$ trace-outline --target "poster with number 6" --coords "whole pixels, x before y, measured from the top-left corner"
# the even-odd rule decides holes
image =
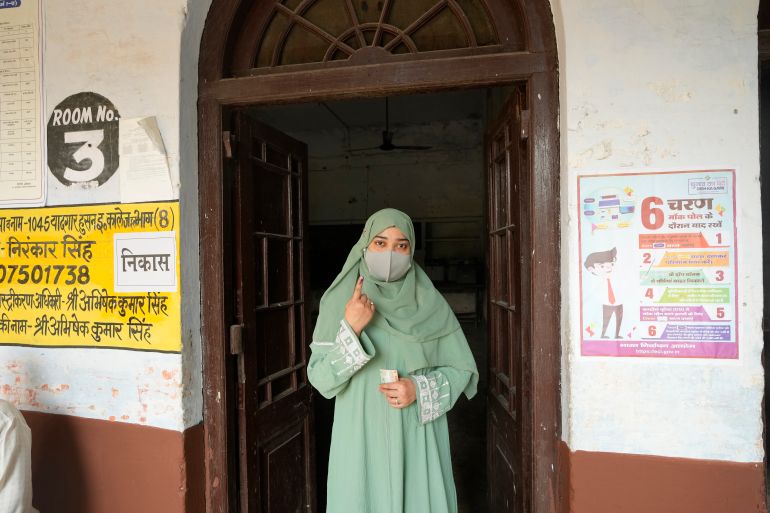
[[[738,358],[738,310],[735,170],[712,170],[578,176],[579,253],[581,308],[581,354],[585,356],[682,357],[697,358]]]

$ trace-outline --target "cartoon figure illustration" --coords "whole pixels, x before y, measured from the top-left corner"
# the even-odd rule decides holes
[[[609,250],[591,253],[585,258],[584,268],[599,279],[595,291],[602,299],[602,325],[601,338],[609,338],[606,334],[611,318],[615,315],[615,339],[621,339],[620,333],[623,317],[623,303],[620,290],[622,286],[617,276],[613,276],[615,270],[618,250],[614,247]]]

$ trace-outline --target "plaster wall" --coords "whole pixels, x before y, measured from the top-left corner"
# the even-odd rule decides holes
[[[723,2],[716,0],[671,3],[660,0],[584,0],[580,2],[553,0],[560,61],[560,121],[562,142],[563,376],[563,437],[573,451],[600,451],[748,462],[763,460],[761,406],[763,387],[761,314],[762,310],[761,220],[759,178],[756,1]],[[711,169],[736,168],[739,279],[740,359],[734,360],[581,357],[580,349],[578,262],[577,175],[607,172]]]
[[[428,95],[401,96],[390,99],[391,130],[394,134],[393,144],[428,146],[426,151],[383,151],[379,149],[384,128],[383,99],[331,103],[328,107],[341,119],[335,119],[326,108],[313,104],[255,109],[254,114],[257,118],[307,144],[309,153],[309,215],[311,224],[363,222],[372,212],[385,207],[399,208],[409,213],[413,219],[472,218],[481,221],[484,214],[484,177],[483,138],[485,127],[486,89]]]
[[[94,0],[76,0],[72,2],[44,2],[44,92],[46,99],[46,119],[59,101],[77,92],[92,91],[109,98],[123,117],[156,116],[167,151],[175,194],[181,199],[182,354],[168,354],[119,350],[38,348],[4,346],[0,348],[0,397],[13,401],[22,409],[131,423],[180,430],[200,422],[202,415],[200,356],[197,199],[197,146],[196,142],[197,58],[203,24],[210,2],[178,0],[123,2],[102,2]],[[54,179],[49,179],[49,205],[119,202],[118,172],[100,188],[65,187]]]
[[[403,141],[415,141],[435,147],[430,150],[422,152],[385,153],[377,151],[340,161],[333,156],[319,157],[311,161],[310,188],[310,214],[312,222],[331,222],[349,219],[363,222],[372,212],[385,207],[399,208],[407,212],[415,219],[458,218],[466,217],[479,218],[483,215],[483,159],[479,121],[469,121],[448,124],[431,123],[398,132]],[[358,141],[379,144],[369,133],[369,137],[359,137]],[[333,138],[339,134],[327,134]]]
[[[760,245],[760,221],[756,41],[756,1],[725,2],[701,0],[673,5],[662,0],[585,0],[581,2],[553,1],[560,52],[561,97],[564,315],[563,320],[563,437],[572,450],[620,452],[750,462],[763,459],[761,409],[763,374],[760,362],[762,301]],[[28,409],[150,425],[180,430],[201,420],[199,313],[195,96],[200,35],[209,1],[181,1],[114,3],[79,0],[66,3],[46,2],[45,92],[49,110],[64,97],[80,91],[93,91],[108,97],[125,117],[157,115],[182,207],[183,350],[181,355],[104,350],[1,347],[0,394]],[[576,177],[581,173],[724,168],[737,168],[741,337],[739,360],[678,360],[581,357],[579,345],[577,236]],[[115,190],[70,191],[72,203],[116,201]]]

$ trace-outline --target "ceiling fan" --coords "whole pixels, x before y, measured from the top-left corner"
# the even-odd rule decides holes
[[[430,146],[408,145],[397,145],[393,144],[393,139],[394,133],[389,130],[389,100],[386,96],[385,101],[385,129],[382,133],[382,145],[364,148],[353,149],[349,151],[362,151],[378,149],[383,151],[402,150],[427,150],[433,148]]]

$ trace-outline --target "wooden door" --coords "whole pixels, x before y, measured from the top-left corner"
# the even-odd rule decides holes
[[[235,163],[234,214],[234,301],[239,323],[230,328],[232,352],[238,355],[237,407],[239,454],[238,460],[240,513],[306,513],[315,511],[314,456],[312,425],[311,391],[306,374],[308,348],[307,271],[305,253],[305,238],[307,231],[307,151],[306,145],[250,118],[242,111],[236,115],[236,132],[232,150]]]
[[[530,478],[526,469],[528,439],[522,427],[527,425],[525,395],[522,386],[528,374],[530,344],[528,328],[530,315],[528,286],[530,279],[528,266],[529,206],[528,111],[526,107],[526,85],[521,85],[515,89],[496,120],[488,127],[485,145],[487,168],[488,213],[488,263],[489,277],[488,332],[489,336],[487,413],[487,464],[489,513],[523,513],[528,511],[528,482]]]

